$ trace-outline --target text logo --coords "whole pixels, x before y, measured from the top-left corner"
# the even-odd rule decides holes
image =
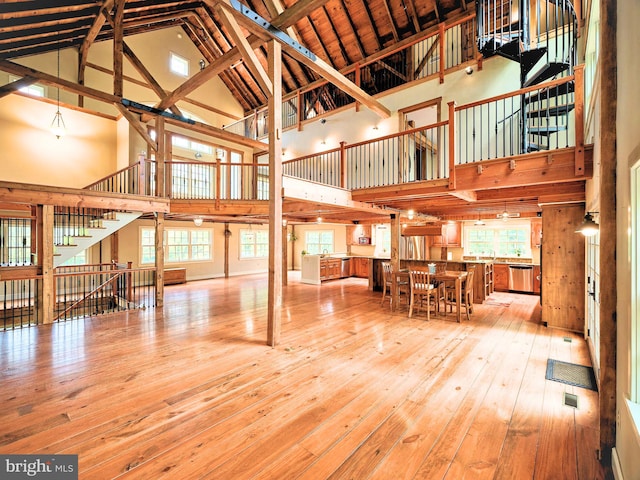
[[[8,455],[0,454],[0,478],[4,480],[26,480],[35,479],[58,480],[78,480],[78,455],[52,455],[48,454],[38,455]]]

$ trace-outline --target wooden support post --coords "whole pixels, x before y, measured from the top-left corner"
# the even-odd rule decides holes
[[[216,170],[215,185],[216,191],[214,203],[216,210],[220,209],[220,202],[222,194],[222,181],[221,162],[219,158],[216,158]]]
[[[600,90],[600,178],[600,235],[599,262],[600,285],[615,286],[617,281],[616,266],[616,234],[617,230],[616,213],[616,145],[617,75],[617,50],[611,46],[616,45],[617,11],[617,0],[600,0],[600,48],[599,67],[602,72]],[[601,288],[600,293],[600,361],[599,406],[600,454],[602,463],[607,466],[611,465],[612,451],[616,441],[616,382],[617,330],[617,301],[616,288]]]
[[[585,174],[584,143],[584,64],[582,64],[574,67],[575,85],[574,85],[576,94],[574,99],[575,105],[574,111],[575,119],[575,174],[576,176]]]
[[[397,272],[400,268],[399,247],[401,235],[401,231],[400,216],[397,214],[391,214],[390,217],[390,256],[390,263],[393,271]],[[395,306],[395,300],[397,297],[397,289],[396,282],[393,282],[391,292],[392,306]]]
[[[156,140],[157,144],[156,161],[156,195],[160,197],[165,197],[167,194],[165,187],[166,182],[165,167],[166,140],[165,129],[165,124],[164,117],[160,116],[156,116]]]
[[[229,261],[230,253],[229,249],[230,235],[229,224],[227,221],[224,225],[224,274],[225,278],[229,278]]]
[[[157,213],[155,219],[155,256],[156,278],[156,307],[163,307],[164,289],[164,226],[165,224],[164,213]]]
[[[340,145],[340,184],[341,188],[346,188],[346,163],[347,165],[346,156],[346,142],[341,140]]]
[[[116,231],[110,235],[110,261],[117,263],[119,260],[119,233],[120,232]]]
[[[304,111],[303,106],[302,104],[303,100],[302,94],[300,89],[298,89],[297,92],[297,103],[298,107],[297,112],[297,129],[298,131],[302,131],[303,112]]]
[[[456,133],[455,110],[456,105],[454,101],[448,103],[449,110],[448,113],[449,130],[448,141],[448,152],[449,156],[448,160],[449,170],[449,181],[448,188],[452,190],[456,189],[456,183],[455,162],[456,158],[455,143]]]
[[[146,185],[147,172],[146,171],[146,163],[144,155],[138,155],[138,183],[137,192],[134,188],[134,193],[141,195],[148,195],[150,194],[149,190]]]
[[[282,168],[281,150],[282,110],[282,59],[281,44],[275,40],[271,40],[268,44],[268,72],[269,78],[272,83],[273,92],[268,101],[269,141],[269,262],[268,295],[268,317],[267,340],[268,345],[275,347],[279,342],[281,330],[282,280]]]
[[[282,236],[282,266],[283,270],[282,279],[282,285],[287,287],[288,283],[288,247],[287,234],[288,228],[286,222],[287,221],[283,221]]]
[[[40,254],[41,258],[42,272],[42,295],[39,303],[40,313],[39,318],[41,318],[43,324],[49,324],[53,322],[54,318],[56,304],[54,268],[53,258],[55,253],[54,248],[54,239],[53,235],[54,229],[54,205],[43,205],[41,218],[42,220],[41,230],[42,234],[42,249]]]
[[[114,75],[113,79],[114,83],[113,91],[115,96],[119,97],[123,97],[123,54],[124,8],[125,0],[118,0],[115,5],[113,33],[113,65]]]
[[[438,26],[439,34],[438,32],[439,42],[439,78],[439,82],[440,84],[444,83],[445,71],[446,67],[445,56],[446,51],[445,46],[445,25],[442,21]]]

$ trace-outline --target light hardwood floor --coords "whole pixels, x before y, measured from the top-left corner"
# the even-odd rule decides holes
[[[541,326],[538,297],[494,292],[491,298],[502,305],[477,305],[470,321],[455,322],[452,316],[407,317],[406,312],[393,313],[379,303],[382,294],[367,291],[366,280],[351,278],[314,286],[301,284],[293,271],[284,292],[281,344],[275,348],[266,347],[267,276],[260,275],[195,282],[167,288],[163,311],[147,310],[0,333],[0,453],[78,453],[81,479],[133,478],[138,479],[442,479],[598,479],[606,476],[597,461],[597,392],[544,380],[547,358],[589,365],[586,343],[579,336]],[[579,396],[577,409],[563,405],[563,391]]]

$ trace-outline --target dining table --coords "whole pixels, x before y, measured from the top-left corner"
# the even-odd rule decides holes
[[[456,311],[456,319],[459,324],[461,321],[461,313],[462,291],[462,283],[467,276],[467,271],[451,271],[447,270],[447,271],[438,272],[432,275],[433,281],[453,284],[455,289]],[[446,311],[446,303],[445,305],[445,313]]]

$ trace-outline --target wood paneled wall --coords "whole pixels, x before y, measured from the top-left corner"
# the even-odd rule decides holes
[[[542,268],[542,320],[550,327],[560,328],[583,333],[585,328],[585,239],[581,234],[575,233],[576,228],[582,223],[584,216],[584,204],[542,206],[543,232],[541,264]]]

